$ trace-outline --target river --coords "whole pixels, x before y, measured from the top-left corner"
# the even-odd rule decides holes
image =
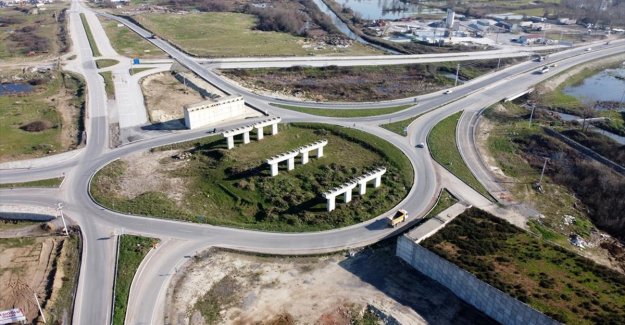
[[[606,69],[585,79],[579,84],[568,86],[563,89],[564,93],[575,97],[583,101],[601,101],[622,102],[625,98],[625,66],[614,69]]]
[[[388,20],[393,20],[425,14],[430,15],[444,16],[445,12],[437,8],[433,8],[418,4],[408,3],[398,0],[334,0],[340,5],[350,8],[364,19],[371,20],[383,19]]]

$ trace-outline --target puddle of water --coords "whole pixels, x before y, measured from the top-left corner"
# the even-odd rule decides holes
[[[564,93],[575,97],[581,100],[598,101],[611,101],[620,102],[625,97],[625,67],[621,68],[604,70],[584,80],[581,84],[572,86],[565,87],[563,90]]]
[[[392,20],[426,14],[431,15],[445,15],[445,12],[439,9],[411,3],[406,3],[399,0],[334,0],[341,5],[349,8],[361,15],[362,19],[372,20],[383,19]]]
[[[0,96],[5,95],[14,94],[27,93],[33,90],[33,86],[29,84],[17,83],[8,83],[4,84],[0,84]]]

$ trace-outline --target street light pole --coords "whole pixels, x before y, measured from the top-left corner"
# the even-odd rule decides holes
[[[60,214],[64,228],[63,228],[65,232],[66,236],[70,236],[69,235],[66,223],[64,219],[63,210],[63,206],[61,202],[60,201],[57,205],[57,209],[60,213]]]
[[[529,120],[529,128],[531,128],[531,125],[532,121],[535,108],[535,104],[532,104],[532,108]]]
[[[458,82],[459,72],[460,64],[457,64],[457,69],[455,77],[455,80],[454,87],[456,87]]]

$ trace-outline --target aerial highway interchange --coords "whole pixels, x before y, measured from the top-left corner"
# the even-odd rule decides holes
[[[460,111],[464,111],[458,127],[458,144],[465,163],[496,199],[501,189],[491,178],[475,148],[473,127],[482,109],[513,95],[526,91],[550,76],[534,73],[542,66],[558,62],[557,72],[587,61],[625,52],[625,41],[614,41],[607,45],[603,42],[593,45],[593,52],[576,46],[553,54],[544,62],[527,61],[483,76],[455,88],[452,93],[444,95],[440,92],[392,101],[360,103],[327,103],[301,102],[260,95],[224,80],[212,70],[217,68],[278,67],[301,65],[319,66],[334,65],[391,64],[488,59],[510,56],[530,56],[531,51],[499,51],[402,57],[397,56],[346,58],[297,58],[208,60],[192,58],[162,39],[152,37],[152,33],[122,18],[100,13],[125,25],[163,50],[173,59],[227,94],[241,94],[249,105],[269,116],[280,116],[283,122],[320,122],[359,129],[385,139],[400,149],[409,159],[414,170],[414,185],[397,208],[369,221],[341,229],[311,233],[294,233],[284,234],[245,230],[120,214],[106,209],[95,203],[89,193],[90,180],[98,170],[112,161],[128,154],[163,145],[204,137],[214,127],[171,133],[164,133],[114,148],[109,147],[107,101],[103,83],[98,73],[79,14],[93,10],[74,0],[69,11],[70,31],[77,57],[67,68],[84,76],[88,90],[87,146],[76,154],[49,164],[36,164],[31,168],[2,169],[0,173],[1,183],[20,182],[64,176],[63,186],[53,189],[22,189],[0,190],[1,202],[18,205],[51,207],[62,201],[66,213],[80,225],[84,238],[84,248],[74,316],[75,324],[110,324],[116,245],[115,236],[124,233],[160,238],[162,242],[157,249],[150,253],[138,271],[133,283],[126,319],[127,324],[162,324],[166,289],[172,274],[192,255],[211,246],[226,247],[245,251],[278,254],[305,254],[336,251],[368,245],[406,230],[416,219],[397,228],[387,228],[385,218],[399,208],[405,209],[413,216],[424,216],[432,207],[441,188],[446,188],[465,203],[484,208],[495,208],[496,204],[483,197],[432,160],[427,148],[416,148],[417,144],[425,142],[429,131],[443,118]],[[270,103],[290,104],[318,108],[352,109],[414,104],[410,108],[388,115],[354,118],[335,118],[310,115],[276,107]],[[407,136],[403,137],[382,128],[379,124],[411,118],[421,114],[407,129]],[[250,123],[246,120],[218,125],[220,130]]]

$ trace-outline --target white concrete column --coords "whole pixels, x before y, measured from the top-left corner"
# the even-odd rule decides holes
[[[381,175],[380,175],[375,178],[374,187],[376,188],[380,186],[381,184]]]
[[[257,138],[258,140],[262,140],[264,138],[263,127],[257,127]]]
[[[360,187],[359,193],[360,195],[364,195],[366,193],[367,183],[366,181],[363,181],[359,183]]]
[[[295,157],[290,157],[292,158],[288,158],[287,163],[287,170],[289,170],[289,171],[294,169],[295,161]]]
[[[234,140],[233,136],[228,136],[227,139],[227,145],[228,149],[230,149],[234,148]]]
[[[278,134],[278,124],[276,123],[277,124],[272,124],[272,135],[274,135]]]
[[[247,131],[243,133],[243,143],[246,144],[250,143],[250,135],[249,131]]]
[[[302,164],[307,164],[309,161],[309,152],[307,151],[303,151],[302,154]]]
[[[271,176],[273,177],[277,175],[278,175],[278,163],[272,163],[274,164],[270,164],[271,170]]]
[[[320,146],[317,151],[317,158],[322,157],[323,157],[323,146]]]
[[[335,208],[335,196],[328,196],[327,199],[327,211],[330,212],[334,210]]]
[[[345,203],[347,203],[351,201],[352,199],[352,188],[350,188],[346,190],[345,195]]]

